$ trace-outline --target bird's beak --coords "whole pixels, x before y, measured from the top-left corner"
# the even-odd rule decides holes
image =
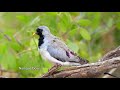
[[[35,34],[37,33],[33,33],[33,37]]]

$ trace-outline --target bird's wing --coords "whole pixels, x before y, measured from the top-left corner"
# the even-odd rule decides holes
[[[80,63],[85,63],[85,61],[78,56],[76,55],[78,54],[76,54],[68,48],[66,44],[59,39],[58,38],[54,38],[50,43],[47,48],[47,50],[50,54],[50,55],[58,60],[62,61],[63,62],[67,62]]]

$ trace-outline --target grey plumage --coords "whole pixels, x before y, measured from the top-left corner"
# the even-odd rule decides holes
[[[47,49],[51,56],[63,62],[67,62],[80,63],[82,64],[87,63],[86,60],[84,60],[78,56],[77,55],[77,54],[70,50],[65,43],[63,43],[60,39],[56,38],[52,38],[54,39],[50,42],[52,43],[48,45]],[[83,61],[84,62],[81,61],[82,59]]]
[[[74,65],[79,65],[88,63],[88,61],[79,57],[78,55],[77,57],[77,54],[70,50],[64,42],[57,37],[56,37],[51,34],[49,29],[47,28],[49,27],[44,26],[40,26],[39,28],[38,26],[37,33],[40,33],[38,34],[41,38],[41,36],[45,38],[43,38],[43,42],[39,47],[40,54],[44,57],[42,58],[46,57],[44,58],[47,59],[52,60],[53,58],[63,63],[69,62],[69,64]],[[48,56],[48,58],[45,54],[46,52]],[[44,50],[44,56],[43,53],[43,49]],[[49,58],[53,57],[52,58],[52,59]],[[42,41],[38,41],[41,42],[42,42]],[[53,61],[55,61],[54,59]],[[65,65],[67,65],[66,63]]]

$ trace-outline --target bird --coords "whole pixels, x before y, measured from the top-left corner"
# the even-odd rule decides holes
[[[84,59],[77,55],[74,51],[70,50],[66,44],[59,38],[55,36],[51,33],[49,28],[46,26],[39,26],[36,30],[36,31],[33,35],[37,34],[39,36],[38,43],[38,50],[44,60],[47,60],[52,63],[56,65],[67,66],[79,66],[85,64],[89,63],[88,62],[88,60]]]

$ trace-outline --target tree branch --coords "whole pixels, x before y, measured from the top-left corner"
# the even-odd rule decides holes
[[[109,52],[102,57],[104,58],[101,58],[98,62],[94,63],[86,64],[79,66],[75,67],[74,65],[74,67],[70,67],[66,69],[61,70],[59,71],[57,70],[51,74],[47,73],[41,77],[44,78],[93,78],[97,77],[96,78],[101,76],[104,75],[105,72],[114,68],[116,68],[120,67],[120,47],[116,48],[116,49]]]

